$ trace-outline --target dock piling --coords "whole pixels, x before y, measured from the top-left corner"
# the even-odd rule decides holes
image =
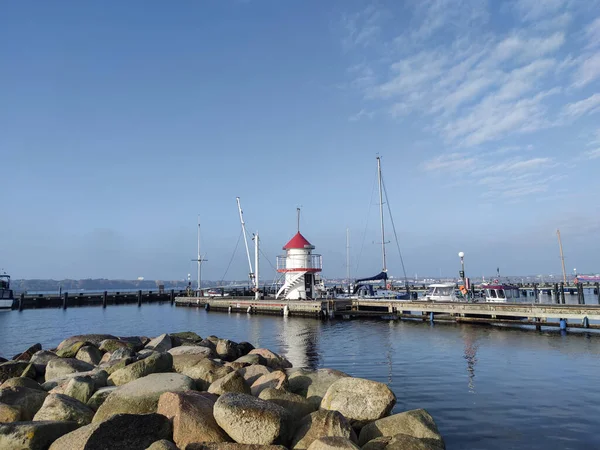
[[[561,282],[560,285],[560,302],[561,304],[565,304],[565,287],[564,282]]]
[[[63,310],[66,310],[68,305],[68,292],[65,292],[63,295],[63,302],[62,306]]]
[[[141,307],[142,303],[142,290],[138,290],[138,307]]]
[[[596,282],[595,285],[595,292],[597,296],[597,299],[599,305],[600,303],[600,283],[598,282]]]
[[[103,308],[106,308],[107,306],[107,294],[108,294],[106,290],[103,292],[102,303]]]
[[[567,322],[566,320],[561,318],[559,324],[560,322],[560,330],[562,331],[566,331],[567,327]]]
[[[174,293],[174,289],[171,289],[170,292],[170,304],[173,305],[174,303],[175,296]]]
[[[20,311],[22,311],[24,306],[25,297],[25,293],[22,292],[20,295],[18,309]]]
[[[534,283],[533,286],[534,291],[533,289],[535,303],[538,303],[539,301],[539,294],[538,287],[537,283]]]

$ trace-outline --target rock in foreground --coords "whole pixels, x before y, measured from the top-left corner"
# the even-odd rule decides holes
[[[62,436],[76,429],[79,426],[73,422],[46,421],[42,422],[19,422],[7,424],[0,424],[0,449],[7,450],[46,450],[50,444]],[[68,447],[60,449],[63,450],[68,450]]]

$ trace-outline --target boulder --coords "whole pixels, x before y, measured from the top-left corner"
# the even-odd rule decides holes
[[[112,353],[120,349],[128,349],[135,352],[136,344],[134,343],[125,341],[117,339],[107,339],[100,342],[99,349],[104,352]]]
[[[308,450],[360,450],[360,448],[348,438],[337,436],[329,436],[315,440],[308,448]]]
[[[31,357],[30,361],[34,366],[38,375],[44,375],[46,370],[46,366],[50,360],[54,359],[59,358],[54,352],[45,350],[47,351],[42,350],[37,352]]]
[[[218,343],[219,339],[217,336],[211,335],[202,340],[204,341],[208,341],[214,344],[215,348]]]
[[[201,355],[205,357],[209,357],[209,358],[214,356],[214,352],[210,348],[201,346],[182,346],[178,347],[174,347],[167,352],[174,356],[179,355]]]
[[[260,348],[258,349],[254,349],[249,352],[249,354],[257,354],[263,357],[267,362],[267,366],[275,370],[290,368],[292,367],[292,364],[285,358],[267,349]]]
[[[311,403],[305,398],[299,395],[288,392],[284,390],[272,388],[265,388],[259,395],[260,399],[272,402],[284,408],[290,415],[293,421],[296,422],[315,411],[315,409]]]
[[[0,389],[3,389],[11,387],[26,387],[28,388],[42,390],[42,388],[39,383],[32,379],[27,377],[17,377],[13,378],[9,378],[0,385]]]
[[[52,444],[48,450],[144,450],[158,440],[171,438],[171,424],[167,418],[158,414],[143,414],[139,415],[127,414],[118,414],[103,422],[90,424],[63,436]]]
[[[219,397],[214,406],[214,417],[221,428],[238,443],[266,445],[276,443],[285,443],[288,439],[290,420],[288,413],[281,407],[273,403],[262,400],[246,394],[228,393]]]
[[[40,343],[36,343],[30,347],[22,353],[14,358],[14,360],[19,361],[23,361],[28,362],[30,361],[32,356],[37,352],[42,350],[42,347]]]
[[[95,365],[99,364],[103,356],[102,352],[96,347],[91,345],[87,345],[80,348],[75,357],[77,359],[86,362],[90,364]]]
[[[381,437],[371,440],[362,447],[363,450],[444,450],[445,448],[442,442],[428,439],[420,439],[404,434],[398,434],[391,437]]]
[[[109,361],[98,365],[99,369],[106,371],[109,376],[118,370],[122,369],[133,362],[135,362],[135,358],[121,358],[123,359]]]
[[[25,387],[11,387],[4,389],[0,389],[0,403],[6,404],[6,405],[19,407],[21,411],[21,420],[28,421],[32,420],[34,416],[41,407],[48,394],[45,392],[38,389],[33,389]]]
[[[90,377],[94,383],[95,389],[105,387],[107,383],[108,375],[105,370],[97,369],[85,372],[75,372],[56,378],[47,381],[41,385],[42,389],[46,391],[50,391],[58,387],[58,393],[63,393],[70,379],[77,377]]]
[[[202,341],[202,338],[197,334],[195,332],[187,331],[188,332],[184,332],[170,333],[171,338],[177,338],[192,341],[198,342]]]
[[[173,443],[172,442],[165,439],[162,440],[158,441],[157,441],[150,445],[146,450],[179,450],[177,446]]]
[[[87,335],[78,335],[70,337],[64,340],[58,345],[57,349],[60,350],[66,347],[68,347],[77,342],[87,342],[92,344],[98,347],[102,341],[108,339],[117,339],[115,336],[106,334],[89,334]]]
[[[333,437],[337,436],[349,439],[353,442],[357,441],[356,436],[350,424],[343,415],[336,411],[331,411],[319,410],[303,418],[299,423],[290,444],[289,448],[298,450],[302,449],[306,449],[316,440],[325,437]]]
[[[19,377],[28,377],[34,379],[36,378],[36,371],[34,367],[31,363],[24,361],[7,361],[9,362],[0,363],[0,383],[3,383],[10,378]]]
[[[84,341],[79,341],[72,344],[56,351],[57,356],[61,358],[75,358],[79,350],[84,346],[88,345],[90,344]]]
[[[168,353],[157,353],[159,354],[152,355],[144,359],[130,364],[113,372],[108,379],[108,384],[113,385],[120,386],[136,379],[155,373],[171,372],[173,364],[172,356]]]
[[[87,402],[86,404],[95,411],[96,411],[100,406],[106,399],[110,393],[118,388],[115,386],[110,386],[101,388],[96,391]]]
[[[6,424],[0,424],[0,448],[8,450],[47,450],[51,443],[62,436],[72,431],[78,427],[77,423],[73,422],[51,421],[46,421],[42,422],[18,422]],[[62,450],[69,450],[67,448]]]
[[[219,357],[220,358],[225,361],[232,361],[239,357],[237,349],[237,343],[226,339],[219,339],[216,346],[216,352]]]
[[[21,410],[19,406],[13,406],[0,403],[0,423],[17,422],[21,420]]]
[[[207,390],[210,385],[215,381],[233,371],[231,367],[226,366],[206,358],[204,358],[195,365],[183,369],[181,373],[195,380],[198,391],[199,390]]]
[[[162,353],[151,349],[142,349],[144,350],[140,350],[137,354],[137,359],[140,360],[148,357],[152,355],[155,355],[160,353]]]
[[[201,346],[209,348],[216,354],[216,346],[218,342],[218,337],[213,340],[209,339],[210,338],[206,338],[196,344],[199,346]]]
[[[110,354],[108,361],[113,361],[120,360],[124,358],[133,358],[137,357],[135,351],[128,347],[122,347],[124,348],[119,348]]]
[[[237,352],[239,357],[244,356],[248,354],[253,350],[256,348],[253,345],[249,343],[244,341],[237,344]]]
[[[431,415],[424,409],[416,409],[382,418],[364,426],[361,430],[359,438],[359,443],[361,446],[374,439],[380,437],[391,437],[401,433],[416,438],[434,441],[443,447],[443,439],[438,430],[435,422]]]
[[[266,374],[257,379],[251,386],[251,391],[252,395],[259,396],[262,391],[268,388],[280,389],[287,390],[288,384],[287,375],[282,371],[278,370],[271,373]]]
[[[159,373],[140,378],[120,387],[112,392],[108,396],[98,409],[94,417],[93,422],[100,422],[105,420],[114,415],[123,413],[138,414],[144,414],[156,412],[160,395],[166,392],[179,392],[193,390],[194,384],[192,379],[184,375],[173,373]]]
[[[208,392],[220,395],[230,392],[235,393],[241,393],[250,394],[251,390],[250,388],[244,379],[239,373],[234,371],[215,381],[209,386]]]
[[[257,380],[264,375],[271,373],[273,370],[263,365],[253,365],[238,369],[237,370],[242,376],[250,386]]]
[[[346,373],[332,369],[320,369],[315,371],[311,371],[302,369],[294,369],[288,372],[288,381],[289,385],[288,389],[292,392],[306,397],[313,405],[317,409],[319,408],[323,397],[329,388],[333,383],[341,378],[350,377]]]
[[[153,339],[147,344],[145,345],[145,349],[149,349],[154,350],[160,352],[166,352],[173,347],[171,339],[168,334],[163,334]]]
[[[173,355],[173,368],[176,372],[181,373],[187,368],[196,365],[201,360],[206,358],[206,354],[183,354],[179,355]],[[196,347],[199,348],[206,348],[204,347]]]
[[[49,394],[46,398],[42,406],[33,418],[34,421],[71,421],[75,422],[80,426],[90,424],[94,415],[93,410],[83,403],[69,396],[61,394]]]
[[[174,393],[168,392],[161,395],[158,404],[157,413],[165,416],[171,420],[173,428],[173,441],[183,450],[187,444],[195,442],[227,442],[231,440],[218,424],[213,416],[213,409],[217,396],[208,396],[204,393],[192,391]]]
[[[254,365],[256,364],[266,366],[267,362],[265,358],[258,354],[248,354],[238,358],[233,362],[238,363],[242,363],[246,365]]]
[[[82,377],[78,376],[70,379],[67,383],[64,389],[64,394],[73,398],[83,403],[87,403],[93,394],[95,390],[95,384],[93,379],[89,376]]]
[[[45,380],[47,381],[63,377],[70,374],[80,372],[86,372],[95,369],[94,366],[86,362],[73,358],[57,358],[49,361],[46,367]]]
[[[124,342],[129,344],[134,351],[138,351],[144,348],[144,347],[149,341],[149,339],[144,337],[136,336],[128,336],[126,337],[119,337],[119,341]]]
[[[279,445],[262,445],[250,444],[228,443],[194,443],[188,445],[184,450],[287,450],[285,446]]]
[[[396,402],[396,398],[394,394],[385,384],[369,380],[358,378],[349,377],[339,379],[330,386],[322,400],[321,405],[321,409],[339,411],[354,425],[359,427],[367,423],[381,418],[387,416],[392,409]]]

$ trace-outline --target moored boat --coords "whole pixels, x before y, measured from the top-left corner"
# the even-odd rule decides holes
[[[486,302],[501,303],[518,303],[527,302],[527,298],[521,295],[521,291],[517,286],[509,284],[499,283],[480,286],[484,292]]]
[[[425,295],[426,299],[430,301],[451,302],[460,301],[456,294],[456,283],[436,283],[428,286],[429,290]]]
[[[13,292],[10,288],[10,276],[5,273],[0,275],[0,309],[11,309],[13,305],[14,301],[14,297]]]

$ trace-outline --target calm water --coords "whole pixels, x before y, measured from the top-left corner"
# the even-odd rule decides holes
[[[600,334],[577,333],[562,335],[558,331],[542,332],[483,326],[366,320],[338,321],[206,312],[202,309],[175,307],[153,304],[139,308],[135,305],[81,308],[14,311],[0,313],[0,354],[8,358],[38,341],[46,348],[56,346],[64,337],[86,333],[104,333],[154,336],[164,332],[194,331],[203,336],[212,334],[269,348],[286,356],[297,366],[335,368],[356,376],[388,383],[398,397],[396,412],[422,407],[427,408],[437,421],[449,449],[581,449],[600,448],[600,390],[598,384],[600,373]]]

